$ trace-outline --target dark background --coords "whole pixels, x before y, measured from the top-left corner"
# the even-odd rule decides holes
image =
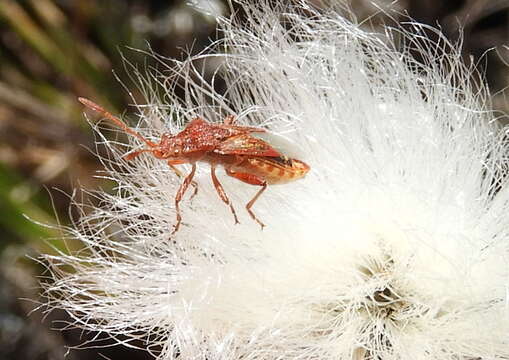
[[[63,247],[58,238],[58,232],[27,221],[25,216],[44,223],[69,223],[69,194],[77,187],[92,189],[109,186],[92,177],[101,166],[86,148],[93,148],[93,135],[82,115],[83,108],[76,100],[77,95],[92,98],[118,114],[125,110],[130,100],[111,70],[123,79],[128,79],[121,53],[132,63],[146,65],[150,60],[127,47],[146,49],[148,42],[154,51],[167,57],[182,58],[188,53],[199,52],[218,37],[214,18],[187,5],[185,1],[125,0],[0,0],[0,359],[27,359],[32,360],[63,359],[66,347],[79,344],[95,335],[75,330],[55,331],[50,328],[62,328],[68,319],[65,313],[57,311],[46,314],[40,309],[29,314],[39,299],[38,278],[45,269],[29,258],[41,252],[53,253],[51,246]],[[402,0],[388,7],[389,1],[379,1],[380,7],[386,10],[392,19],[383,14],[368,0],[351,0],[350,6],[360,21],[370,19],[364,26],[377,30],[381,24],[410,18],[439,28],[454,42],[463,36],[463,53],[465,63],[477,63],[482,69],[478,81],[487,83],[491,90],[494,109],[507,113],[508,105],[504,92],[509,79],[507,42],[509,37],[509,0]],[[100,359],[100,354],[112,359],[147,359],[151,357],[142,351],[116,346],[108,348],[71,351],[66,359]],[[203,0],[211,3],[219,14],[228,15],[230,10],[225,0]],[[325,6],[321,1],[308,0],[318,6]]]

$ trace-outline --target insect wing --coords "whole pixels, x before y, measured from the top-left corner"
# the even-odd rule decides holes
[[[219,144],[213,152],[224,155],[247,155],[269,157],[277,157],[282,156],[279,152],[274,149],[266,142],[243,133],[242,135],[232,136]]]
[[[208,122],[201,118],[195,118],[179,133],[171,138],[165,145],[169,147],[174,146],[178,146],[184,149],[185,154],[190,154],[196,152],[212,151],[220,143],[221,139],[228,135],[223,129],[224,134],[219,132]]]
[[[256,127],[240,126],[234,125],[220,124],[216,124],[215,127],[222,129],[233,131],[239,133],[265,133],[266,131],[265,129]]]

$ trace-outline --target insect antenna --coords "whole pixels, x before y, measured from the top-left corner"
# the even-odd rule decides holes
[[[123,130],[127,133],[131,134],[145,143],[152,148],[158,146],[156,144],[142,136],[142,135],[129,127],[121,120],[117,117],[110,113],[101,106],[86,98],[78,97],[78,101],[87,107],[99,113],[106,118],[114,123]]]

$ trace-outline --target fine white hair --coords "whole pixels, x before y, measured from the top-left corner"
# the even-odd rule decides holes
[[[116,184],[113,193],[93,193],[102,200],[99,207],[80,205],[82,217],[66,230],[69,241],[81,241],[82,250],[45,257],[52,279],[43,283],[50,308],[62,308],[72,316],[75,326],[108,334],[126,344],[142,338],[158,359],[477,359],[509,358],[509,321],[507,309],[509,234],[509,189],[506,185],[506,139],[489,107],[488,92],[471,84],[473,69],[463,65],[458,48],[437,33],[437,41],[427,39],[422,26],[413,23],[414,35],[396,27],[381,35],[367,32],[333,10],[316,10],[304,3],[241,1],[243,23],[232,18],[219,20],[224,36],[212,55],[199,55],[177,63],[154,55],[162,66],[139,84],[146,92],[147,105],[139,105],[139,132],[156,142],[163,132],[176,133],[196,115],[217,123],[227,115],[237,115],[239,124],[264,127],[286,138],[311,169],[306,178],[284,185],[270,186],[252,208],[267,226],[262,232],[243,207],[259,189],[219,174],[220,180],[238,213],[241,224],[235,225],[229,209],[218,197],[210,179],[210,166],[199,162],[196,180],[200,191],[191,201],[187,195],[181,203],[183,224],[177,234],[170,236],[175,220],[174,198],[182,180],[163,162],[146,153],[129,162],[121,157],[144,144],[131,136],[127,145],[101,138],[99,142],[110,150],[110,157],[101,159],[106,168],[105,176]],[[220,95],[203,77],[198,64],[205,62],[221,63],[219,72],[226,82],[226,92]],[[184,99],[175,96],[176,87],[183,87]],[[395,45],[395,36],[407,40]],[[187,165],[179,167],[186,174]]]

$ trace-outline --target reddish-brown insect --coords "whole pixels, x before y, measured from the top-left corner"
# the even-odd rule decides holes
[[[179,204],[191,183],[196,187],[193,197],[198,189],[193,181],[197,161],[208,162],[211,166],[211,173],[212,181],[217,192],[222,201],[229,206],[234,217],[235,223],[239,223],[235,210],[216,175],[216,166],[221,165],[225,168],[226,174],[248,184],[262,187],[245,206],[251,217],[263,228],[265,226],[250,209],[269,184],[280,184],[290,182],[304,177],[309,170],[309,166],[302,161],[289,158],[279,152],[266,142],[249,134],[254,133],[266,132],[261,128],[234,125],[234,117],[230,116],[226,117],[223,124],[212,124],[199,117],[192,120],[182,131],[175,135],[163,134],[159,143],[154,143],[129,127],[121,120],[90,100],[83,98],[78,98],[81,103],[113,122],[123,130],[144,142],[148,148],[132,152],[126,156],[127,161],[145,152],[151,152],[156,158],[167,160],[168,165],[180,176],[180,171],[174,165],[190,163],[192,167],[190,172],[184,179],[175,197],[176,223],[172,234],[178,230],[182,219]]]

